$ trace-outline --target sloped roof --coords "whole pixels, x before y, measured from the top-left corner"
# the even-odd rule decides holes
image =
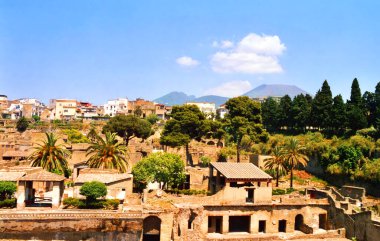
[[[111,173],[107,172],[109,173],[80,173],[78,177],[75,181],[75,183],[82,183],[86,182],[97,181],[101,182],[105,184],[109,184],[114,182],[121,181],[131,178],[133,176],[130,174],[125,173],[123,174],[115,173]]]
[[[0,181],[17,181],[18,179],[26,174],[26,172],[18,171],[0,171]]]
[[[40,182],[47,181],[61,181],[65,180],[65,177],[54,173],[49,172],[45,170],[42,170],[37,172],[28,174],[18,179],[18,180],[23,181],[42,181]]]
[[[263,171],[255,165],[251,163],[237,163],[217,162],[212,162],[211,165],[216,169],[224,176],[228,179],[248,179],[255,180],[261,179],[259,180],[266,179],[272,179],[272,177]]]

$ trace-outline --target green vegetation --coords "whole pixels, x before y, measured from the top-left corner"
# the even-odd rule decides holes
[[[48,171],[53,172],[67,173],[68,167],[67,159],[70,155],[69,151],[61,144],[57,144],[58,138],[52,133],[46,133],[46,140],[42,141],[38,146],[34,148],[35,150],[29,157],[30,160],[32,160],[32,166],[35,167],[39,166]]]
[[[87,165],[92,168],[111,169],[116,169],[120,172],[125,173],[128,169],[128,162],[126,158],[127,152],[127,147],[116,139],[116,133],[105,132],[105,139],[101,138],[100,136],[96,135],[94,140],[88,148],[86,156],[89,156],[89,158],[86,162]]]
[[[280,176],[286,173],[287,169],[286,164],[286,160],[284,157],[285,152],[284,152],[283,148],[279,146],[275,146],[273,149],[272,154],[271,152],[272,157],[264,160],[265,162],[265,168],[266,168],[273,171],[276,177],[276,187],[280,186],[279,185],[279,180]]]
[[[130,140],[135,137],[145,139],[152,135],[153,133],[151,124],[146,120],[138,117],[134,115],[117,115],[109,120],[103,128],[103,133],[112,132],[110,133],[115,133],[124,139],[126,146],[128,146]]]
[[[186,160],[189,165],[193,165],[192,157],[189,153],[189,145],[190,141],[194,139],[199,141],[204,134],[202,125],[204,124],[205,117],[198,107],[194,105],[186,105],[182,106],[174,106],[170,115],[171,119],[166,122],[165,126],[160,139],[160,144],[172,147],[176,147],[185,146],[186,152]]]
[[[16,200],[17,199],[13,198],[14,194],[17,190],[17,188],[16,183],[8,181],[0,181],[0,208],[12,208],[16,207]]]
[[[243,137],[248,137],[250,142],[264,142],[267,140],[268,136],[262,125],[261,114],[261,108],[260,103],[254,101],[246,96],[242,96],[238,97],[229,99],[226,103],[226,107],[229,112],[226,116],[225,121],[225,129],[229,136],[231,141],[236,144],[237,162],[240,162],[240,153]]]
[[[0,201],[4,201],[3,200],[12,198],[12,197],[17,190],[17,188],[16,183],[8,181],[0,181]]]
[[[86,197],[86,203],[88,204],[95,201],[98,198],[103,197],[107,195],[107,188],[105,184],[97,181],[94,181],[90,182],[85,182],[80,189],[80,194]]]
[[[202,156],[200,159],[200,165],[203,167],[208,167],[210,162],[211,162],[211,159],[210,158],[206,156]]]
[[[85,200],[80,199],[76,198],[65,198],[63,201],[63,205],[65,205],[67,209],[68,208],[81,209],[98,209],[113,210],[117,210],[119,204],[119,200],[115,199],[97,200],[92,200],[90,203]]]
[[[327,80],[324,81],[320,90],[315,94],[314,98],[309,95],[300,94],[292,99],[288,96],[283,96],[279,103],[270,97],[262,103],[262,109],[263,124],[268,131],[272,133],[285,133],[290,134],[305,133],[308,131],[320,131],[330,137],[334,135],[341,136],[350,135],[354,135],[356,131],[367,128],[374,128],[377,133],[369,133],[374,137],[379,137],[380,123],[380,81],[377,85],[374,93],[367,91],[362,95],[360,90],[359,81],[355,78],[352,83],[350,99],[345,104],[341,95],[333,97]]]
[[[132,170],[134,184],[137,189],[140,190],[144,189],[149,182],[155,182],[162,183],[162,187],[178,188],[185,180],[185,166],[183,162],[178,155],[167,153],[154,153],[144,158],[135,165]]]
[[[19,118],[16,124],[16,127],[17,131],[22,132],[26,131],[29,125],[29,120],[28,120],[24,117],[20,117],[22,118]]]
[[[289,194],[297,190],[293,189],[294,188],[288,188],[286,189],[273,189],[272,191],[272,195],[282,195]]]
[[[209,193],[208,191],[204,190],[188,189],[178,190],[180,189],[175,188],[173,189],[166,190],[164,191],[172,194],[176,194],[179,195],[177,194],[190,195],[208,195]]]
[[[89,142],[89,139],[78,130],[74,129],[67,129],[63,130],[63,133],[67,135],[70,143],[85,143]]]

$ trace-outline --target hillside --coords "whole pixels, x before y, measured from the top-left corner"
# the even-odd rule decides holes
[[[228,99],[227,97],[224,97],[213,95],[202,96],[197,98],[193,95],[188,95],[182,92],[172,92],[170,93],[165,95],[154,100],[152,101],[159,103],[171,106],[175,105],[179,105],[183,104],[187,102],[214,102],[217,108],[220,105],[225,103]]]
[[[153,101],[158,103],[168,105],[168,106],[179,105],[186,103],[186,102],[194,100],[196,97],[193,95],[188,95],[182,92],[178,92],[174,91],[167,94],[154,100]]]
[[[259,98],[271,96],[283,96],[288,95],[292,98],[297,95],[300,94],[307,94],[307,92],[294,85],[276,84],[266,85],[268,84],[264,84],[259,86],[244,94],[242,95],[247,96],[248,96],[252,98]]]

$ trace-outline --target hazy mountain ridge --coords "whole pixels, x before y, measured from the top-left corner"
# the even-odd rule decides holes
[[[252,98],[259,98],[272,96],[275,97],[279,96],[281,97],[286,95],[286,94],[290,96],[292,98],[297,95],[302,94],[308,94],[307,92],[294,85],[278,84],[263,84],[243,94],[244,96],[248,96]]]
[[[302,94],[308,94],[307,92],[294,85],[278,84],[263,84],[243,94],[243,96],[248,96],[252,98],[260,98],[272,96],[276,97],[279,96],[284,96],[287,94],[292,98],[297,95]],[[209,95],[198,97],[193,96],[195,95],[188,95],[182,92],[173,91],[167,94],[152,101],[170,106],[177,105],[181,105],[187,102],[211,102],[215,103],[216,107],[217,107],[225,103],[229,98],[221,96],[213,95]]]

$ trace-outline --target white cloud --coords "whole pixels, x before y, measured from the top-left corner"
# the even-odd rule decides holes
[[[213,47],[218,48],[225,49],[234,47],[234,43],[232,41],[226,40],[224,40],[219,42],[215,41],[212,44]]]
[[[285,45],[283,44],[278,36],[256,35],[258,34],[251,33],[242,39],[235,47],[228,51],[221,51],[214,54],[211,59],[211,64],[212,68],[215,72],[226,73],[248,73],[252,74],[265,73],[278,73],[284,71],[279,63],[278,58],[286,49]],[[219,42],[217,46],[222,46]]]
[[[230,81],[232,82],[227,82],[222,84],[222,85],[210,89],[205,92],[206,95],[217,95],[227,97],[234,97],[239,96],[251,90],[253,88],[252,87],[249,81]]]
[[[185,56],[183,56],[176,59],[177,64],[182,65],[180,66],[191,67],[199,65],[199,62],[198,61],[191,58],[192,57]]]

